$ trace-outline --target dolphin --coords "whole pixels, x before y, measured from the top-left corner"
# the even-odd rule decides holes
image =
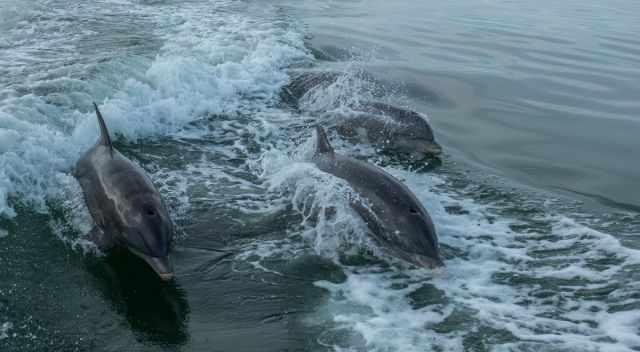
[[[442,153],[442,147],[436,141],[433,130],[427,119],[423,114],[410,110],[375,101],[366,101],[353,104],[349,107],[352,113],[346,114],[335,114],[331,119],[339,134],[352,141],[372,145],[384,151],[408,156],[412,159],[419,160],[429,157],[439,157]],[[282,100],[299,109],[299,101],[308,93],[316,89],[325,89],[345,75],[343,73],[328,71],[302,73],[295,77],[288,85],[283,88]],[[370,80],[374,78],[364,78]]]
[[[376,244],[389,254],[400,258],[417,266],[433,268],[444,265],[438,250],[438,241],[434,225],[428,213],[412,192],[401,182],[380,168],[371,164],[335,153],[322,126],[316,126],[316,149],[311,160],[320,170],[347,181],[358,197],[350,197],[350,205],[361,217],[365,221]]]
[[[101,250],[108,251],[115,246],[122,247],[144,260],[158,275],[163,280],[170,280],[173,276],[169,258],[169,252],[174,233],[173,225],[162,197],[144,170],[125,157],[113,147],[106,125],[97,105],[93,102],[101,133],[99,141],[79,159],[74,168],[73,175],[81,185],[86,203],[95,224],[88,236]]]

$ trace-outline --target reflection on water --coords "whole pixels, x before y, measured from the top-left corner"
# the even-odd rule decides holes
[[[188,339],[186,324],[190,309],[184,292],[179,283],[175,280],[168,282],[161,281],[153,271],[144,261],[124,250],[120,249],[113,252],[103,261],[91,263],[90,270],[101,280],[103,293],[111,301],[117,311],[124,315],[138,338],[153,343],[165,345],[183,345]]]

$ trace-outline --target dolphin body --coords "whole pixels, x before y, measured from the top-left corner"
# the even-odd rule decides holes
[[[430,267],[443,266],[438,249],[438,241],[434,225],[428,213],[410,190],[398,180],[380,168],[371,164],[341,155],[335,153],[322,127],[316,126],[316,148],[312,161],[319,169],[347,181],[354,191],[359,195],[358,199],[350,199],[350,205],[362,218],[367,224],[374,240],[380,247],[388,253],[420,267]]]
[[[174,232],[164,201],[144,170],[125,157],[113,147],[105,122],[95,102],[94,105],[101,132],[100,140],[80,158],[74,168],[73,175],[79,182],[83,190],[85,201],[96,224],[88,236],[102,251],[107,251],[116,246],[125,248],[148,263],[162,280],[170,280],[173,276],[169,258],[169,252]]]
[[[432,129],[426,117],[419,113],[380,102],[364,102],[351,107],[354,112],[348,116],[336,116],[335,123],[338,133],[349,139],[375,146],[385,151],[406,155],[415,160],[440,156],[443,148],[437,143]],[[297,75],[283,90],[283,99],[294,106],[298,107],[298,101],[314,89],[326,88],[343,76],[343,73],[335,72],[310,72]]]

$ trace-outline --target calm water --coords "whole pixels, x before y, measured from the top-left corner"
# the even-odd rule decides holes
[[[640,86],[636,83],[640,78],[640,41],[636,38],[640,28],[636,14],[640,5],[632,1],[550,1],[536,2],[514,1],[374,1],[307,2],[293,12],[307,23],[312,46],[332,57],[344,60],[352,51],[364,55],[367,68],[395,83],[401,82],[411,105],[428,113],[441,136],[457,156],[488,167],[495,173],[547,189],[569,191],[628,206],[637,210],[640,203],[640,167],[634,159],[640,143],[637,137],[640,125]]]
[[[640,169],[635,152],[640,146],[640,20],[640,4],[631,0],[540,2],[483,0],[444,1],[112,1],[0,0],[0,351],[640,351],[640,187]],[[381,100],[427,114],[445,151],[442,162],[413,163],[332,137],[337,151],[376,163],[405,182],[430,211],[438,231],[447,268],[435,272],[406,267],[387,258],[377,258],[361,221],[348,209],[342,184],[306,161],[312,147],[308,126],[354,101]],[[82,153],[95,142],[98,132],[90,103],[97,100],[122,152],[144,166],[166,197],[179,232],[173,258],[178,279],[170,284],[159,283],[144,265],[124,252],[105,257],[91,250],[82,236],[93,226],[79,187],[68,171]],[[281,100],[281,90],[295,73],[308,70],[342,71],[349,80],[317,89],[295,109]]]

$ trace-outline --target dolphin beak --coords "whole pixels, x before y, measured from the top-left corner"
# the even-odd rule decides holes
[[[429,143],[425,146],[424,151],[426,154],[434,156],[438,156],[442,154],[442,148],[439,144],[435,142],[430,142],[432,143]]]
[[[155,257],[149,256],[129,247],[130,251],[145,261],[163,281],[170,281],[174,276],[168,256],[164,257]]]
[[[168,257],[159,258],[147,256],[143,259],[147,262],[163,281],[168,281],[172,279],[174,275],[171,266],[170,262]]]

